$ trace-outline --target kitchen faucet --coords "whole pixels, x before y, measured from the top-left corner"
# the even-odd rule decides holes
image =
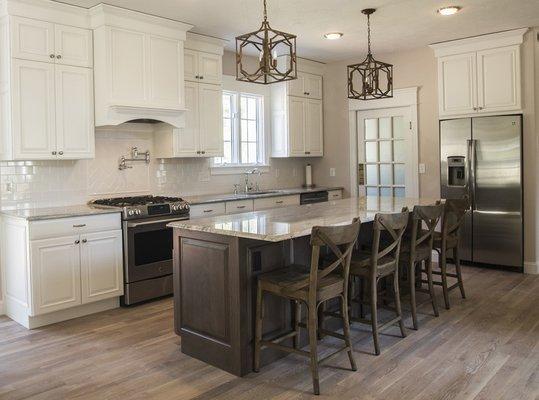
[[[249,175],[258,174],[259,178],[261,176],[261,172],[258,168],[254,168],[254,169],[246,171],[245,174],[245,182],[244,187],[245,193],[248,193],[254,191],[258,191],[260,190],[259,186],[258,181],[256,183],[254,189],[252,183],[249,182]]]

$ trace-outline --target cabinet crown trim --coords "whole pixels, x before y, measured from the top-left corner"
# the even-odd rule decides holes
[[[428,46],[434,50],[436,57],[446,56],[478,51],[521,44],[523,41],[524,35],[528,30],[528,28],[522,28],[520,29],[512,30],[472,37],[439,43],[435,43]]]
[[[169,37],[185,41],[186,39],[186,32],[194,27],[193,25],[170,19],[160,17],[105,4],[101,3],[89,9],[91,29],[95,29],[102,26],[110,26],[139,31],[143,31],[146,33]]]
[[[188,32],[186,37],[188,37],[184,45],[185,49],[210,53],[219,55],[223,55],[224,51],[224,47],[228,41],[227,40],[204,35]]]

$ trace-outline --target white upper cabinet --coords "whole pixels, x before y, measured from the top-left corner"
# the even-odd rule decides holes
[[[93,158],[95,151],[95,143],[93,103],[93,74],[91,69],[68,66],[56,66],[55,70],[56,76],[55,81],[56,85],[56,150],[59,158],[67,159]]]
[[[11,39],[12,49],[11,55],[15,58],[83,67],[92,67],[93,63],[92,36],[91,30],[47,22],[34,19],[18,17],[11,17],[12,41]]]
[[[177,128],[164,124],[157,128],[155,134],[155,155],[159,158],[194,157],[221,157],[223,153],[222,89],[222,55],[225,42],[219,39],[188,33],[183,54],[185,77],[185,101],[184,126]]]
[[[322,76],[314,74],[303,72],[298,72],[298,78],[294,80],[288,81],[288,95],[292,96],[301,97],[305,97],[315,99],[322,99]]]
[[[199,106],[200,146],[200,150],[203,156],[208,157],[217,157],[223,155],[223,133],[222,110],[222,90],[220,86],[207,84],[199,84]]]
[[[46,13],[37,4],[35,9],[24,9],[31,18],[9,15],[0,21],[2,35],[0,35],[0,96],[3,121],[1,125],[2,145],[1,158],[5,160],[88,159],[94,156],[94,104],[92,31],[83,27],[87,25],[87,10],[77,9],[60,4],[46,5]],[[76,26],[67,26],[57,22],[67,18]],[[46,14],[47,22],[35,19]]]
[[[520,85],[521,81],[520,74],[520,53],[519,46],[512,46],[496,49],[491,49],[477,52],[477,72],[478,80],[477,84],[478,92],[478,106],[479,110],[489,112],[514,110],[521,108],[521,104]]]
[[[438,77],[439,117],[462,116],[478,114],[492,114],[521,110],[521,86],[520,45],[523,41],[523,36],[528,29],[519,29],[499,33],[438,44],[432,46],[438,59]]]
[[[175,127],[182,127],[184,123],[185,100],[184,85],[184,44],[186,33],[193,26],[183,23],[104,4],[100,4],[90,9],[91,24],[94,29],[95,120],[97,126],[110,125],[117,125],[127,121],[144,118],[162,121],[170,124]]]
[[[298,63],[298,79],[282,83],[272,85],[271,90],[272,144],[272,157],[308,157],[323,156],[323,102],[322,98],[323,90],[323,64],[302,60]]]
[[[91,30],[61,25],[55,25],[55,35],[56,61],[58,64],[91,68],[93,65],[93,38]]]
[[[3,134],[12,136],[12,145],[13,159],[31,160],[48,159],[56,157],[56,126],[55,103],[55,65],[33,61],[12,59],[11,68],[12,72],[11,83],[12,109],[12,130]]]
[[[476,112],[477,96],[476,65],[475,53],[466,54],[443,57],[438,60],[439,94],[440,114],[448,115],[453,114],[463,114]]]

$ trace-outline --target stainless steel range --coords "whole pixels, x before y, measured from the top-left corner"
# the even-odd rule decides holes
[[[121,301],[122,305],[130,305],[144,301],[172,294],[173,290],[172,277],[173,250],[172,229],[165,226],[172,221],[189,219],[189,204],[180,198],[159,196],[135,196],[94,200],[90,204],[95,207],[101,207],[121,209],[123,224],[124,272],[124,295]]]

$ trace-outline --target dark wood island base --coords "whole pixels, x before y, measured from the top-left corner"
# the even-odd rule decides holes
[[[292,247],[295,261],[308,263],[310,249],[307,237],[279,242],[269,242],[204,232],[174,228],[174,324],[176,333],[181,336],[181,351],[186,354],[238,376],[242,376],[252,372],[253,356],[254,321],[256,298],[256,279],[258,274],[280,268],[290,263]],[[289,301],[268,295],[265,305],[264,334],[277,335],[291,329],[293,317]],[[262,366],[287,354],[274,349],[265,349],[262,354]]]

